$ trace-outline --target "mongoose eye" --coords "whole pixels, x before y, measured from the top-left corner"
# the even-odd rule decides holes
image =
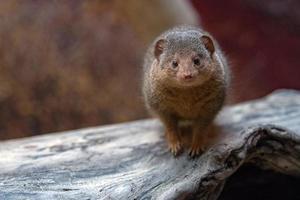
[[[178,66],[178,62],[176,61],[172,61],[172,66],[173,68],[177,68]]]
[[[199,58],[195,58],[193,61],[195,65],[200,65],[200,59]]]

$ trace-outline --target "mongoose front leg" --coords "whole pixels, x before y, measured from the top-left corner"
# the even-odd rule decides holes
[[[178,121],[176,118],[166,115],[160,115],[160,118],[163,123],[165,127],[165,135],[167,140],[168,146],[169,149],[174,156],[177,156],[180,152],[181,154],[182,147],[178,127]]]
[[[198,156],[204,152],[205,148],[206,130],[206,128],[200,125],[197,124],[193,127],[192,138],[191,144],[189,152],[189,156],[193,158]]]

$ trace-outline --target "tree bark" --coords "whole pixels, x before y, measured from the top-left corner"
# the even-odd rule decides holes
[[[90,128],[35,137],[1,142],[0,147],[0,199],[159,199],[163,200],[172,199],[217,199],[227,179],[246,163],[251,163],[263,169],[270,169],[294,176],[300,176],[300,93],[292,90],[279,90],[264,98],[224,108],[215,121],[216,133],[210,137],[208,150],[197,159],[190,159],[186,152],[175,158],[168,151],[163,134],[163,128],[160,122],[152,119],[114,125]]]

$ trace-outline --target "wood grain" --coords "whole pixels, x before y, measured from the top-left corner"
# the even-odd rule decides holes
[[[274,170],[294,176],[300,176],[300,92],[289,90],[279,90],[264,98],[224,108],[215,122],[216,132],[211,138],[209,149],[199,158],[192,160],[185,153],[175,158],[169,153],[163,136],[163,129],[160,122],[152,119],[114,125],[98,127],[52,134],[24,139],[12,140],[0,143],[0,199],[119,199],[217,199],[227,178],[231,176],[237,169],[245,163],[252,163],[260,167]]]

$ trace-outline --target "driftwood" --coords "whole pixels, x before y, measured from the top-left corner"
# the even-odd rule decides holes
[[[217,199],[226,180],[245,163],[251,163],[263,169],[270,169],[294,176],[300,176],[300,93],[292,90],[280,90],[262,99],[224,108],[215,123],[218,128],[217,132],[211,139],[211,144],[209,148],[202,156],[192,161],[185,152],[175,159],[168,151],[163,136],[163,129],[161,123],[156,120],[144,120],[128,123],[79,130],[29,138],[0,142],[0,199],[165,199]]]

